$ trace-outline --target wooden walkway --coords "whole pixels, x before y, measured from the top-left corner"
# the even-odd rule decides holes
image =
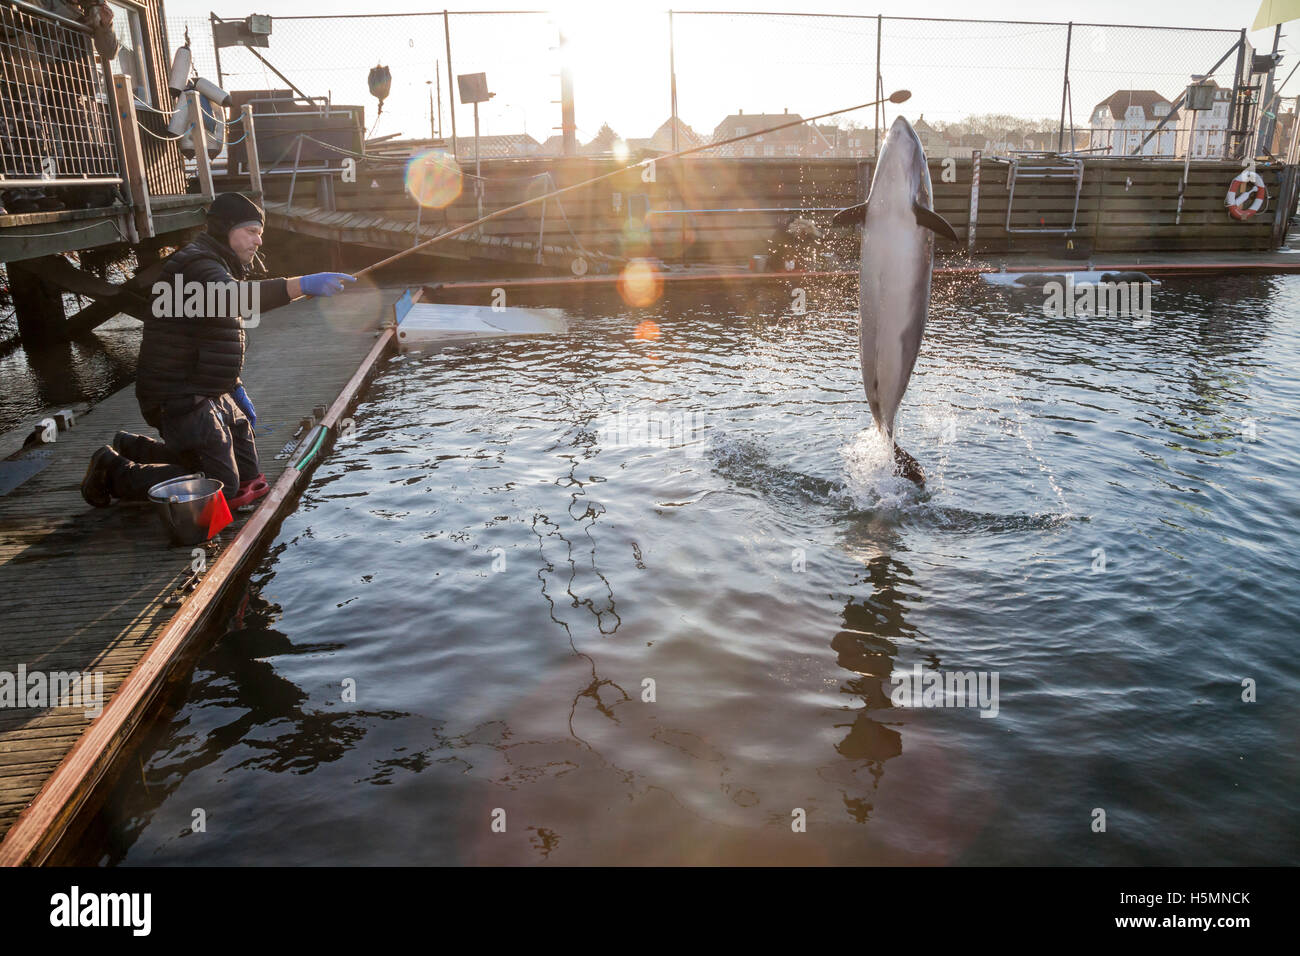
[[[67,825],[95,778],[107,771],[109,760],[88,750],[115,751],[144,711],[178,651],[206,620],[197,610],[214,607],[227,580],[246,565],[275,523],[271,512],[291,506],[299,476],[288,458],[275,458],[316,405],[327,407],[327,425],[338,419],[363,383],[357,366],[376,361],[393,336],[375,334],[401,290],[371,288],[331,299],[301,300],[266,315],[250,333],[244,380],[258,410],[257,438],[264,472],[274,488],[256,512],[226,529],[207,553],[208,576],[179,609],[163,603],[191,573],[191,548],[172,547],[149,504],[116,504],[95,510],[81,499],[79,488],[90,454],[122,428],[148,434],[129,386],[93,407],[51,445],[36,446],[9,459],[9,474],[35,472],[7,494],[0,483],[0,701],[6,674],[102,673],[105,716],[95,723],[102,739],[84,747],[92,721],[85,705],[19,708],[0,705],[0,863],[38,863],[51,847],[44,834]],[[129,677],[138,706],[126,714],[114,696]],[[48,799],[55,770],[62,776],[58,800]],[[145,652],[165,639],[174,642],[165,655]],[[80,753],[81,767],[67,772],[74,745]],[[35,805],[18,820],[44,786],[39,814]],[[235,536],[242,524],[257,535]]]

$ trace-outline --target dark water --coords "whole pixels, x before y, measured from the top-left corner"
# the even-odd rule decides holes
[[[5,308],[0,302],[0,434],[35,423],[45,411],[82,402],[98,402],[134,381],[142,324],[128,317],[117,317],[99,327],[94,334],[72,343],[57,344],[29,352],[18,344],[16,320],[6,320]],[[68,314],[76,312],[77,305],[69,305]]]
[[[85,847],[86,861],[110,863],[1292,863],[1300,857],[1300,668],[1296,667],[1300,277],[1171,281],[1156,294],[1149,328],[1118,318],[1045,319],[1038,305],[969,286],[938,286],[928,338],[900,418],[900,439],[930,474],[924,496],[892,476],[870,426],[856,355],[855,303],[829,288],[812,291],[808,315],[791,316],[785,291],[750,300],[678,291],[647,310],[596,300],[573,310],[570,336],[476,344],[392,361],[356,413],[356,430],[321,467],[251,581],[248,598],[104,811]],[[996,717],[973,707],[896,707],[891,673],[997,673]],[[693,439],[685,446],[609,430],[644,413]],[[1243,702],[1243,680],[1255,681],[1256,703]]]

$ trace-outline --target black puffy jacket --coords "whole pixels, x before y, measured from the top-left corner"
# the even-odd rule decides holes
[[[167,289],[155,294],[152,316],[145,322],[137,369],[136,395],[144,415],[170,401],[228,393],[240,384],[245,348],[244,323],[235,310],[219,306],[198,316],[183,316],[182,302],[175,301],[176,278],[179,274],[183,289],[196,282],[206,290],[211,284],[241,282],[247,273],[231,249],[206,232],[168,257],[159,280]],[[260,313],[286,304],[289,300],[284,278],[256,282]],[[244,301],[251,300],[251,290],[246,291]]]

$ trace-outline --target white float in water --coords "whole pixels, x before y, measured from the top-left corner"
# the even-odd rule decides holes
[[[1162,284],[1143,272],[1132,270],[1089,270],[1066,272],[1000,272],[979,274],[982,280],[991,285],[1014,289],[1041,290],[1046,284],[1054,282],[1064,284],[1069,277],[1075,287],[1089,284],[1148,283],[1154,288]]]
[[[568,331],[567,317],[562,310],[546,308],[501,307],[429,303],[421,301],[422,290],[412,293],[409,289],[394,306],[398,342],[402,347],[432,342],[473,340],[479,338],[539,334],[562,334]]]

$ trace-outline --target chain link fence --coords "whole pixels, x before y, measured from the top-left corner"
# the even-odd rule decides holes
[[[473,108],[459,103],[451,82],[457,74],[485,72],[495,98],[479,106],[484,155],[560,155],[561,35],[574,80],[578,152],[684,148],[821,112],[907,88],[912,95],[905,105],[866,108],[796,134],[743,144],[734,155],[869,156],[896,114],[907,115],[932,153],[962,157],[972,151],[1057,150],[1106,155],[1182,156],[1190,142],[1194,155],[1217,159],[1231,152],[1230,128],[1244,129],[1254,120],[1254,103],[1234,101],[1239,64],[1252,58],[1243,31],[1062,23],[804,14],[639,12],[564,21],[546,12],[483,12],[276,18],[268,49],[214,48],[208,19],[175,19],[168,24],[173,49],[189,30],[196,69],[232,89],[284,89],[286,78],[305,93],[363,107],[369,137],[453,138],[453,122],[462,160],[472,148]],[[1197,76],[1206,76],[1221,87],[1214,110],[1198,114],[1195,138],[1190,136],[1190,112],[1174,109],[1183,90]],[[394,80],[380,116],[365,80],[371,66],[388,65]],[[1175,114],[1154,137],[1145,136],[1171,110]]]

